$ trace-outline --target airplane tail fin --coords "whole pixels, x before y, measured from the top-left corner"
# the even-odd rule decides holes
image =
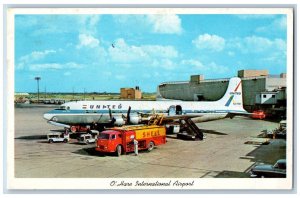
[[[237,77],[234,77],[229,80],[229,82],[228,87],[225,94],[224,95],[219,101],[218,99],[218,103],[224,105],[224,107],[230,109],[228,110],[241,111],[245,111],[243,107],[242,85],[242,83],[241,79]]]

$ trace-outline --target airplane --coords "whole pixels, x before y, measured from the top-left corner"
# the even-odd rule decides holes
[[[192,118],[195,123],[201,122],[215,120],[238,115],[251,115],[243,108],[242,89],[241,79],[237,77],[233,77],[229,81],[228,87],[223,97],[216,101],[187,101],[175,100],[153,101],[84,101],[74,101],[63,104],[58,108],[45,113],[43,117],[51,124],[71,129],[72,132],[76,132],[77,128],[75,126],[91,126],[101,125],[99,126],[112,125],[139,124],[143,122],[142,115],[153,115],[154,111],[157,114],[163,114],[167,120],[168,119]]]

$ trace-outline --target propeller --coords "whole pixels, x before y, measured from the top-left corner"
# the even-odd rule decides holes
[[[112,119],[112,112],[110,108],[109,109],[109,115],[111,121]]]
[[[117,120],[112,116],[112,112],[110,108],[109,109],[109,115],[111,123],[111,124],[115,124],[113,123]]]
[[[130,122],[130,116],[131,106],[129,106],[127,113],[127,115],[125,125],[128,125]]]

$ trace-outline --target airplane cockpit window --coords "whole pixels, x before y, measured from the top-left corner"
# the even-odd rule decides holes
[[[167,112],[169,116],[175,115],[176,113],[176,107],[173,105],[169,107],[168,112]]]

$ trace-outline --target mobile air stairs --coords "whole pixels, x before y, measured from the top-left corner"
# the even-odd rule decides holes
[[[178,122],[180,122],[180,132],[176,134],[178,139],[195,140],[203,140],[204,136],[203,133],[196,125],[191,119],[192,118],[184,118],[186,119],[182,119]]]

